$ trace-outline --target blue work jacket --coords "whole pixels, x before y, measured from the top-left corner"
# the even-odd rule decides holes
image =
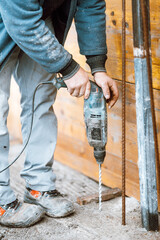
[[[80,49],[80,53],[84,55],[98,55],[107,53],[106,41],[105,0],[65,0],[63,4],[60,8],[53,12],[52,16],[52,20],[56,34],[51,33],[51,32],[46,25],[42,17],[43,13],[43,9],[38,0],[0,0],[0,71],[15,47],[17,45],[28,55],[42,66],[47,71],[51,73],[59,72],[70,60],[72,56],[68,51],[64,49],[63,45],[72,22],[73,18],[75,19],[75,23],[78,36],[78,41]]]

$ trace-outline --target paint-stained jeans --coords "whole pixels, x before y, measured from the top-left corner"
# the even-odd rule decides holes
[[[24,168],[21,172],[21,176],[26,180],[26,186],[36,190],[46,191],[55,189],[55,175],[52,170],[53,158],[55,148],[57,139],[57,122],[52,105],[55,101],[57,89],[51,85],[44,85],[38,89],[35,99],[35,110],[33,127],[31,137],[25,152],[25,159]],[[10,93],[10,86],[12,73],[17,83],[18,83],[21,95],[21,108],[22,106],[21,118],[23,142],[26,142],[30,129],[32,105],[32,98],[34,90],[38,83],[51,80],[54,76],[54,74],[50,74],[43,70],[41,66],[31,59],[17,47],[16,47],[4,68],[0,73],[0,169],[2,169],[8,165],[9,139],[9,133],[6,125],[9,107],[8,104],[8,100]],[[0,174],[0,205],[9,203],[15,200],[16,198],[14,193],[10,186],[10,179],[9,168],[7,170]],[[47,18],[47,24],[51,28],[50,20]]]

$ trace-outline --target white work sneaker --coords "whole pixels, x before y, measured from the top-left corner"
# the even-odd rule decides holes
[[[0,224],[5,226],[12,227],[28,227],[40,221],[45,214],[44,209],[39,206],[37,206],[25,203],[20,202],[17,198],[16,200],[8,204],[4,205],[0,205]]]
[[[24,198],[24,202],[26,202],[32,204],[40,205],[45,210],[46,214],[47,215],[51,217],[64,217],[69,215],[75,212],[75,210],[73,204],[68,200],[63,197],[57,190],[47,191],[38,191],[27,188],[25,191]]]

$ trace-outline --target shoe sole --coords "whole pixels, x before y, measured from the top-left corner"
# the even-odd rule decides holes
[[[66,217],[74,213],[76,211],[74,209],[70,211],[65,214],[61,215],[60,216],[56,215],[53,214],[48,211],[47,210],[45,214],[49,217],[54,218],[61,218]]]
[[[18,223],[20,224],[17,223],[17,224],[10,223],[6,224],[8,223],[4,223],[0,222],[0,225],[13,228],[27,228],[34,225],[35,224],[39,222],[40,222],[40,221],[45,215],[45,213],[40,216],[38,217],[40,218],[35,219],[32,223],[28,224],[24,225],[26,224],[22,225],[22,223]]]

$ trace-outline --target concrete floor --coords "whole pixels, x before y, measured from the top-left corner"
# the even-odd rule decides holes
[[[127,226],[121,226],[121,197],[108,201],[103,203],[102,207],[103,209],[101,213],[98,210],[98,203],[93,203],[83,206],[79,206],[76,202],[77,197],[98,191],[98,184],[94,181],[79,173],[55,161],[54,170],[57,176],[57,189],[74,202],[76,210],[75,214],[69,217],[60,219],[54,219],[46,217],[39,223],[29,228],[23,229],[8,228],[0,226],[0,239],[7,240],[55,240],[112,240],[160,240],[160,232],[148,232],[141,227],[141,223],[140,204],[135,198],[126,198]],[[19,170],[23,167],[24,155],[11,167],[11,185],[20,198],[23,198],[24,182],[19,176]],[[14,158],[21,149],[21,145],[12,145],[10,152],[10,161]],[[107,188],[104,186],[103,190]],[[97,170],[98,172],[98,165]]]

